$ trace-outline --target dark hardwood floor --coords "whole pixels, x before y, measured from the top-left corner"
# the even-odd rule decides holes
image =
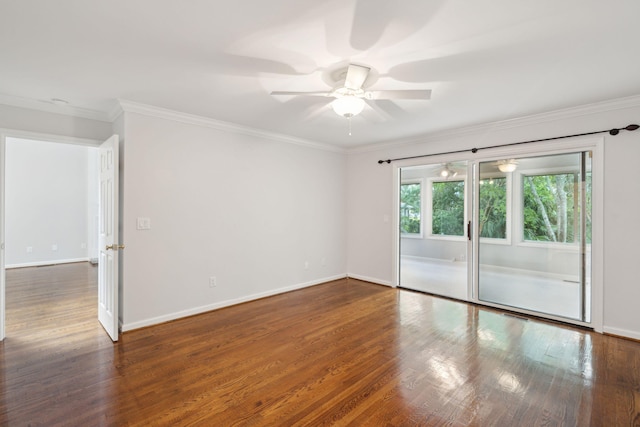
[[[183,425],[223,426],[246,425],[254,426],[333,425],[376,426],[446,425],[451,426],[640,426],[640,343],[534,320],[524,320],[483,308],[421,294],[345,279],[123,334],[114,345],[96,321],[96,268],[87,263],[50,267],[7,270],[7,338],[0,345],[0,424],[4,426]]]

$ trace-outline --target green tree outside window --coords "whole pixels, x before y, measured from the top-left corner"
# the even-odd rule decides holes
[[[479,207],[479,233],[480,237],[501,239],[506,239],[507,221],[507,205],[506,178],[502,177],[488,178],[480,180]]]
[[[420,234],[421,228],[421,183],[403,183],[400,187],[400,229],[402,234]]]
[[[523,176],[522,184],[523,188],[523,232],[524,240],[533,241],[542,241],[564,243],[574,243],[580,240],[580,175],[575,173]],[[588,172],[585,183],[586,227],[586,242],[591,243],[591,174]]]
[[[455,236],[464,236],[464,181],[447,181],[443,182],[433,182],[432,187],[432,235]]]

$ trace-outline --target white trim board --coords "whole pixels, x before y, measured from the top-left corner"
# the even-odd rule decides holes
[[[155,325],[195,315],[200,314],[235,305],[268,297],[317,285],[336,280],[347,278],[346,274],[342,275],[337,275],[311,281],[260,293],[245,296],[185,310],[129,323],[120,323],[121,332],[125,332],[141,328]]]
[[[350,278],[359,280],[385,286],[392,287],[392,283],[388,281],[380,279],[354,274],[348,274],[347,277]]]
[[[31,140],[46,142],[72,144],[93,147],[97,147],[102,141],[86,138],[82,138],[60,135],[42,133],[20,130],[4,128],[0,128],[0,137],[7,138]]]
[[[84,258],[66,259],[61,260],[57,260],[43,261],[24,263],[14,264],[10,264],[5,266],[6,269],[10,269],[30,267],[35,267],[55,265],[62,264],[82,262],[88,262],[89,258],[88,257]]]
[[[640,341],[640,333],[635,331],[611,327],[604,327],[602,331],[606,334],[617,336],[617,337],[628,338]]]

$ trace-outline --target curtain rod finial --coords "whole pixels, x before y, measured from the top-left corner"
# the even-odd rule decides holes
[[[617,129],[618,128],[611,129],[609,132],[609,134],[614,136],[620,134],[618,133],[622,130],[633,131],[637,130],[640,126],[636,124],[631,124],[627,126],[626,127]]]

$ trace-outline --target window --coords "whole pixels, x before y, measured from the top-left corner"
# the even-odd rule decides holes
[[[465,230],[464,231],[465,209],[464,210],[465,183],[461,180],[455,181],[436,182],[432,182],[432,215],[431,234],[443,236],[464,236]]]
[[[479,201],[479,234],[481,238],[507,239],[507,181],[505,177],[491,177],[480,180]]]
[[[409,183],[402,183],[400,187],[400,229],[402,234],[409,235],[421,235],[421,210],[422,186],[420,182],[411,182]]]
[[[580,241],[580,204],[579,195],[580,175],[576,173],[555,173],[557,174],[533,175],[523,175],[522,179],[523,193],[523,238],[527,241],[537,241],[567,243],[572,243]],[[591,174],[587,172],[586,181],[586,222],[587,242],[591,242],[591,226],[590,222],[591,202]]]

